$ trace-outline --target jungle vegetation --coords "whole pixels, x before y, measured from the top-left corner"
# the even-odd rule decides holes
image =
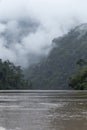
[[[0,59],[0,87],[1,91],[3,88],[3,90],[8,89],[8,90],[11,89],[11,90],[16,89],[29,89],[30,87],[29,83],[28,82],[25,78],[23,74],[23,72],[20,66],[15,66],[14,64],[7,60],[8,61],[2,61],[2,59]]]
[[[79,65],[80,69],[78,73],[72,77],[70,78],[69,85],[75,89],[78,90],[87,90],[87,62],[85,60],[81,59],[76,63]]]

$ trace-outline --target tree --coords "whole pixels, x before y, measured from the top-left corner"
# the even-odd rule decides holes
[[[82,66],[83,66],[81,70],[74,76],[70,78],[69,82],[69,86],[73,87],[74,89],[81,90],[87,90],[87,62],[83,60],[80,59],[78,62],[79,65]]]
[[[77,62],[77,63],[80,67],[84,67],[82,66],[87,65],[87,61],[86,61],[83,59],[79,59]]]
[[[4,63],[0,58],[0,89],[29,89],[30,87],[28,84],[27,80],[25,80],[25,76],[24,78],[23,72],[20,66],[16,66],[12,63],[8,61],[4,61]]]

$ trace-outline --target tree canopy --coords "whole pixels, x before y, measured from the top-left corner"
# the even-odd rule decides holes
[[[69,85],[73,87],[74,89],[81,90],[87,90],[87,62],[85,60],[81,59],[77,62],[78,65],[82,67],[82,70],[80,67],[80,70],[77,74],[70,78]]]
[[[0,89],[4,89],[2,90],[7,89],[29,89],[29,86],[27,81],[26,81],[24,77],[23,72],[20,66],[16,66],[12,63],[7,60],[8,61],[2,61],[0,58]]]

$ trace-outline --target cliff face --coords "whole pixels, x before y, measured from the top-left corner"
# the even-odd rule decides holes
[[[30,68],[30,69],[26,71],[29,71],[28,78],[32,83],[33,90],[34,89],[71,89],[68,85],[69,77],[71,77],[79,68],[76,64],[76,62],[80,59],[87,59],[87,24],[83,24],[71,30],[68,34],[63,36],[64,37],[56,38],[53,40],[53,44],[55,44],[55,46],[50,53],[48,57],[36,65],[31,67]]]

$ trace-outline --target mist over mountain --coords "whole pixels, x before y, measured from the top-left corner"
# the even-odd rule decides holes
[[[21,39],[22,39],[30,33],[34,33],[37,29],[39,25],[38,23],[35,23],[29,19],[30,20],[26,20],[12,21],[7,22],[9,21],[1,21],[0,26],[2,26],[0,32],[0,38],[5,38],[7,41],[7,47],[10,48],[10,45],[13,44],[17,43],[21,43]]]
[[[31,67],[27,72],[29,71],[28,76],[27,74],[28,79],[32,82],[32,88],[35,89],[72,89],[68,86],[69,82],[69,78],[79,70],[82,69],[77,65],[77,61],[80,59],[82,59],[86,60],[87,58],[87,24],[82,24],[78,26],[77,26],[65,35],[59,38],[60,37],[53,39],[54,48],[51,51],[48,57],[38,64]]]
[[[65,34],[72,28],[82,23],[86,23],[87,21],[87,17],[86,13],[87,7],[87,1],[77,0],[51,0],[1,0],[0,3],[0,58],[4,60],[8,59],[12,62],[23,67],[27,67],[35,63],[39,63],[37,62],[44,57],[48,56],[49,53],[53,46],[52,45],[52,41],[55,37],[64,35]]]
[[[30,48],[27,47],[29,46],[24,44],[28,44],[26,43],[29,42],[27,38],[28,38],[28,36],[36,32],[37,29],[39,25],[39,23],[35,23],[29,19],[21,19],[23,20],[15,21],[16,20],[10,21],[1,21],[0,24],[0,41],[1,45],[0,45],[2,53],[0,53],[1,58],[5,60],[9,59],[17,64],[24,66],[23,65],[23,61],[24,63],[28,62],[28,61],[30,57],[28,59],[27,55],[32,54],[32,50],[30,53]],[[28,51],[25,49],[26,45],[28,50],[29,49]]]
[[[35,22],[30,19],[28,19],[24,18],[26,19],[17,20],[5,21],[1,21],[0,24],[0,35],[1,49],[2,53],[0,54],[1,58],[5,60],[9,59],[15,63],[24,67],[30,66],[29,65],[37,62],[42,56],[47,54],[49,49],[51,48],[46,44],[45,40],[45,32],[42,31],[41,28],[40,24],[36,21]],[[45,42],[45,45],[41,45],[41,42]],[[37,38],[37,42],[36,40]],[[36,42],[36,46],[35,44]],[[47,53],[46,52],[47,50]]]

